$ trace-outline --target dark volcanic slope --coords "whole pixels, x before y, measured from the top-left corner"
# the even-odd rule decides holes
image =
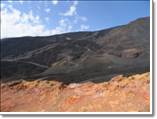
[[[1,40],[1,70],[3,82],[5,80],[12,79],[16,80],[22,78],[26,78],[53,77],[57,77],[57,79],[67,83],[72,82],[78,82],[88,80],[92,80],[98,82],[104,79],[106,80],[113,76],[117,74],[126,74],[139,73],[149,71],[150,59],[149,61],[150,53],[150,27],[149,23],[150,23],[149,17],[145,17],[136,20],[126,25],[120,26],[114,28],[93,32],[84,32],[68,33],[64,34],[45,37],[29,37],[13,38],[5,39]]]

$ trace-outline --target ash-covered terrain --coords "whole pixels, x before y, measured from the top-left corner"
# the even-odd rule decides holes
[[[27,37],[11,38],[1,39],[1,78],[2,82],[5,82],[19,80],[44,79],[48,80],[55,79],[64,83],[79,83],[88,81],[97,82],[102,82],[110,80],[114,76],[119,74],[128,75],[140,73],[149,72],[150,64],[150,20],[149,16],[144,18],[140,18],[125,25],[119,26],[112,28],[98,31],[86,32],[81,32],[67,33],[63,34],[44,37]]]

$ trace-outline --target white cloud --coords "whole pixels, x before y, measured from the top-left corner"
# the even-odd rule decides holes
[[[59,1],[57,0],[52,0],[52,4],[55,5],[57,5]]]
[[[47,29],[46,27],[41,21],[39,17],[40,16],[35,16],[32,11],[30,11],[27,13],[23,13],[16,9],[11,6],[8,8],[6,8],[2,9],[1,14],[1,38],[13,37],[30,36],[44,36],[58,34],[72,31],[72,27],[73,28],[71,23],[67,18],[59,20],[58,25],[57,27],[51,29]],[[47,17],[46,16],[45,20],[49,21],[49,18]]]
[[[9,4],[10,3],[14,2],[12,0],[8,0]]]
[[[86,22],[88,20],[87,17],[83,16],[81,16],[77,13],[77,9],[78,1],[73,1],[73,3],[69,8],[69,10],[64,13],[62,13],[59,15],[66,17],[70,16],[74,18],[73,22],[76,24],[79,22],[77,21]]]
[[[74,5],[77,5],[78,3],[78,1],[74,1]]]
[[[70,7],[68,11],[62,14],[64,16],[73,16],[77,14],[76,9],[77,11],[77,7],[78,1],[74,1],[72,5]]]
[[[49,13],[51,11],[50,8],[46,8],[48,9],[45,9],[45,12]]]
[[[19,0],[20,4],[23,4],[25,2],[23,0]]]
[[[77,21],[86,22],[88,20],[87,17],[83,16],[81,16],[77,14],[78,15],[75,15],[74,19],[74,23],[77,24],[79,22]]]
[[[22,12],[15,8],[11,5],[4,5],[0,4],[4,7],[1,8],[1,38],[13,37],[30,36],[44,36],[58,34],[69,32],[73,31],[86,30],[90,27],[89,26],[84,24],[80,26],[80,28],[79,30],[77,26],[80,25],[75,23],[74,22],[75,19],[79,20],[83,22],[87,20],[87,18],[82,16],[77,15],[79,14],[74,15],[73,20],[72,20],[68,17],[63,17],[58,21],[58,25],[56,27],[52,28],[47,28],[47,26],[42,22],[40,17],[39,16],[34,14],[32,10],[31,10],[26,13],[27,12]],[[48,17],[43,18],[46,22],[50,22],[50,18]],[[77,5],[79,3],[77,2],[73,2],[73,5]],[[47,11],[49,11],[48,9]]]
[[[46,35],[50,34],[50,33],[41,22],[39,18],[39,16],[34,16],[32,12],[32,11],[27,12],[29,13],[21,13],[19,10],[12,8],[11,7],[9,11],[8,8],[6,8],[1,11],[1,38],[12,37],[29,36]]]
[[[58,23],[58,26],[50,32],[52,32],[52,34],[58,34],[62,33],[69,32],[72,30],[72,26],[70,21],[66,18],[65,19],[61,19]]]
[[[83,30],[88,30],[89,28],[89,26],[87,25],[82,24],[80,27],[80,28],[83,32]]]
[[[5,6],[5,4],[1,3],[0,6],[1,4],[1,8],[2,10]]]

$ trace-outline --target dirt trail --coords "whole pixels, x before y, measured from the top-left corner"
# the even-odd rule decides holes
[[[24,81],[17,83],[13,83],[1,84],[1,111],[21,112],[30,112],[34,111],[41,112],[69,112],[146,112],[150,111],[150,95],[149,84],[150,80],[149,77],[149,73],[145,73],[143,74],[139,74],[128,77],[124,77],[120,75],[113,78],[108,82],[100,83],[95,83],[89,82],[78,84],[75,83],[67,85],[63,85],[62,83],[55,81],[47,81],[43,80],[37,81]]]

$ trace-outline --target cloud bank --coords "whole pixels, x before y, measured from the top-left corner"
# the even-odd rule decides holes
[[[78,22],[85,22],[88,20],[85,16],[81,16],[77,14],[77,9],[78,1],[73,1],[71,6],[68,8],[70,8],[69,11],[65,12],[65,13],[58,21],[56,26],[52,28],[48,28],[42,20],[44,19],[46,22],[50,22],[50,20],[53,20],[48,17],[42,18],[36,14],[34,14],[32,10],[31,10],[27,12],[23,12],[19,10],[11,5],[1,4],[1,38],[15,37],[28,36],[44,36],[58,34],[79,30],[85,30],[89,29],[89,26],[83,23],[78,25]],[[50,14],[51,10],[50,8],[47,8],[43,10],[45,13]],[[81,28],[75,29],[74,29],[74,26],[78,26]],[[71,16],[73,20],[69,19],[69,16]],[[58,4],[58,1],[54,3],[55,5]]]

